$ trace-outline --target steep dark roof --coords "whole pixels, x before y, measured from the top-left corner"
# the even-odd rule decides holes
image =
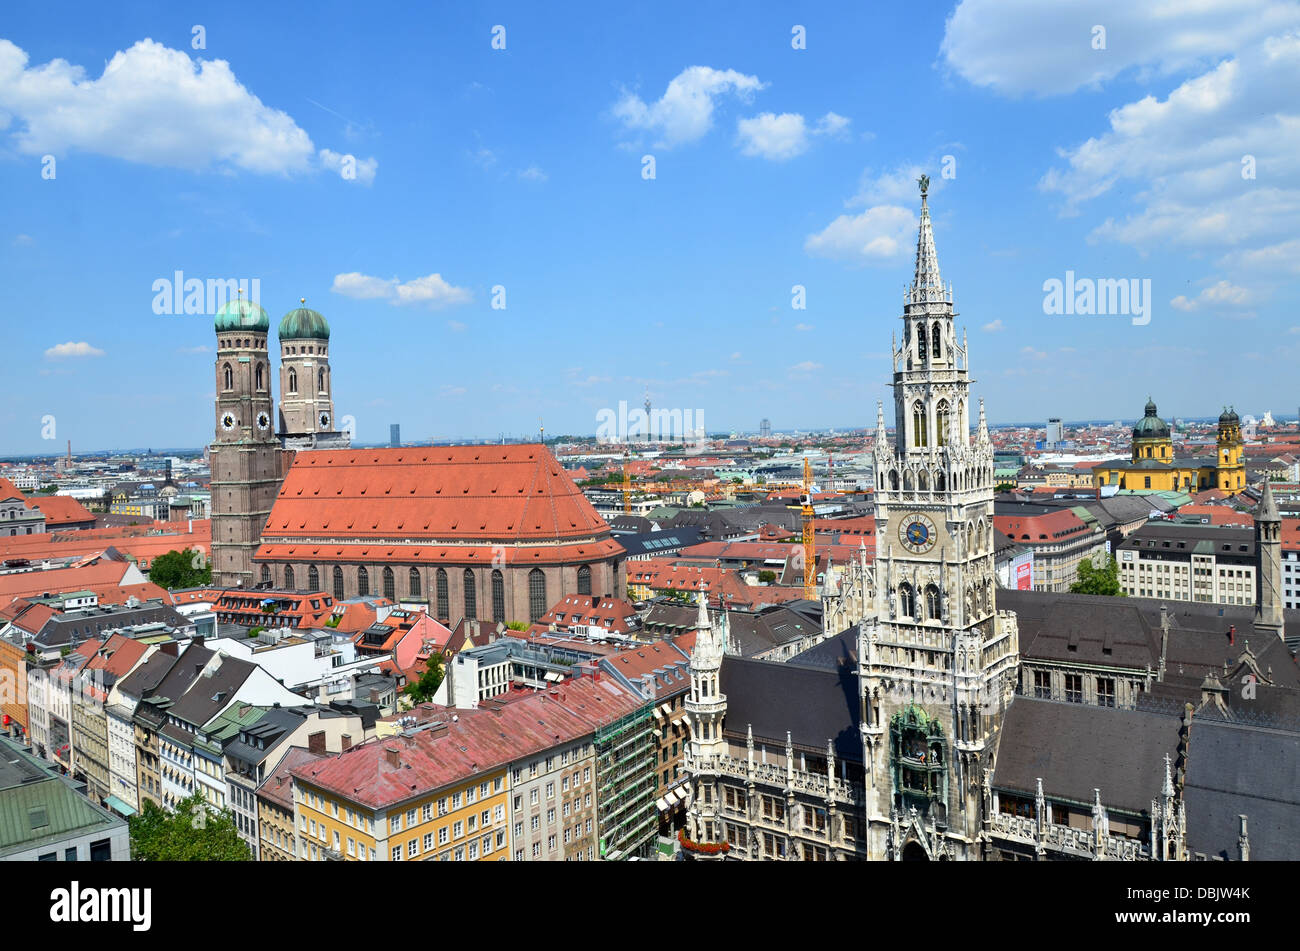
[[[157,651],[141,665],[119,683],[117,689],[130,696],[139,699],[151,696],[158,686],[172,669],[178,659],[176,656]]]
[[[1236,859],[1240,815],[1247,815],[1251,860],[1300,860],[1300,736],[1294,732],[1265,729],[1198,718],[1192,722],[1185,793],[1189,849],[1209,855]]]
[[[855,672],[849,669],[837,671],[730,657],[724,658],[721,670],[720,685],[728,703],[724,732],[743,741],[750,726],[756,740],[784,746],[788,730],[794,744],[806,750],[825,753],[828,739],[833,740],[836,756],[852,762],[862,762],[858,682]]]
[[[1045,797],[1090,805],[1098,788],[1104,807],[1136,813],[1149,813],[1151,800],[1159,795],[1163,786],[1166,753],[1175,760],[1180,722],[1178,717],[1074,703],[1055,702],[1016,696],[1007,712],[1000,733],[993,787],[1033,797],[1038,779],[1042,779]]]

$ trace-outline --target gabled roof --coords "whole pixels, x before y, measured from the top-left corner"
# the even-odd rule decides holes
[[[269,544],[291,544],[295,539],[327,536],[360,545],[379,538],[411,539],[428,544],[587,540],[593,558],[622,551],[609,537],[609,528],[548,449],[539,445],[465,446],[335,450],[298,453],[281,487],[263,533]]]
[[[743,742],[751,726],[756,741],[784,746],[788,731],[794,744],[804,749],[824,753],[831,739],[837,756],[852,762],[862,762],[859,685],[855,671],[847,668],[832,670],[725,656],[721,667],[720,687],[728,702],[724,731],[727,736]]]
[[[1091,806],[1097,788],[1104,807],[1139,814],[1149,813],[1151,800],[1159,795],[1164,781],[1165,757],[1176,758],[1180,724],[1179,717],[1075,703],[1056,702],[1016,696],[1002,722],[992,786],[1032,798],[1036,792],[1037,780],[1041,778],[1046,797]]]

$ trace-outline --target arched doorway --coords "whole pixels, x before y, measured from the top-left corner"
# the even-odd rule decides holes
[[[910,840],[905,844],[902,854],[902,861],[929,861],[929,858],[920,843],[915,840]]]

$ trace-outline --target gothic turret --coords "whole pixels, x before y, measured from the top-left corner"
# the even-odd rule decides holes
[[[1283,591],[1280,535],[1281,527],[1281,518],[1272,493],[1270,483],[1266,482],[1255,519],[1256,566],[1256,605],[1254,626],[1257,631],[1270,632],[1280,637],[1284,636]]]

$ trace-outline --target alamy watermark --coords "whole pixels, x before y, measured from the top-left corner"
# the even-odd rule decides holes
[[[155,295],[152,304],[153,312],[158,315],[196,315],[215,316],[226,303],[238,296],[256,305],[260,300],[260,279],[185,278],[183,271],[177,270],[171,278],[159,278],[154,281],[151,288]]]
[[[597,414],[597,443],[662,442],[702,445],[706,439],[703,409],[653,408],[648,411],[640,408],[629,409],[627,401],[620,399],[617,410],[603,407]]]
[[[1067,270],[1064,281],[1054,278],[1047,279],[1042,286],[1044,293],[1043,314],[1051,315],[1131,316],[1133,326],[1145,326],[1151,322],[1151,279],[1077,278],[1072,270]]]

